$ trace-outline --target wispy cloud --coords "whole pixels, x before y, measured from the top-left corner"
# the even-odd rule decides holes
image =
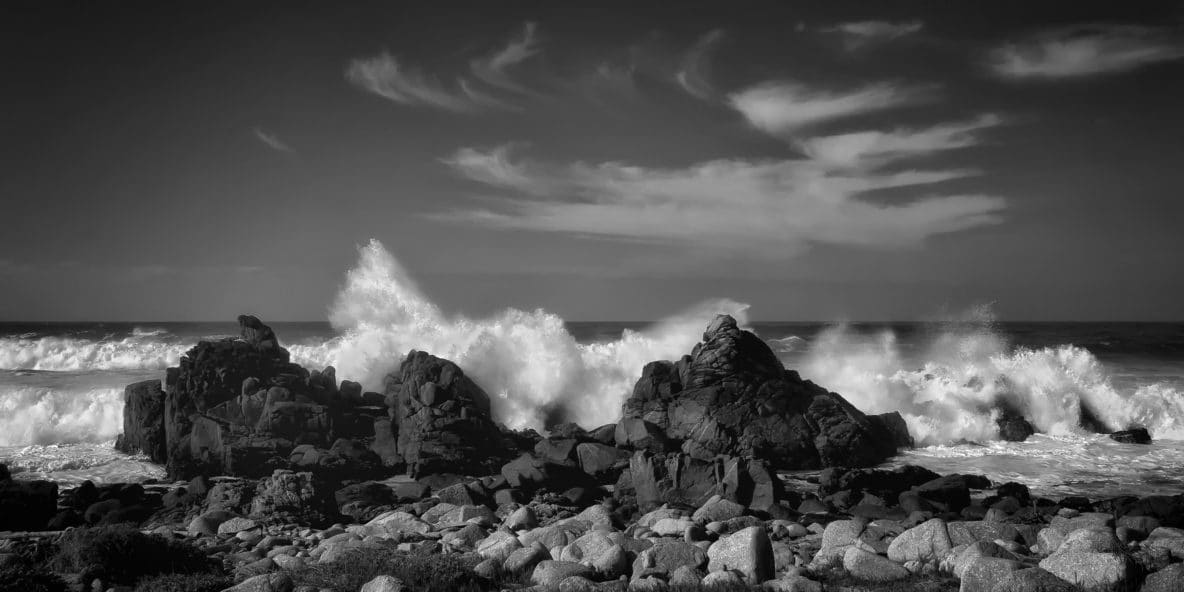
[[[896,22],[873,20],[845,22],[820,30],[825,33],[838,34],[842,36],[844,45],[849,52],[866,47],[891,41],[919,33],[924,27],[923,22],[918,20]]]
[[[522,37],[512,39],[501,49],[487,56],[472,60],[470,67],[474,76],[489,85],[509,91],[525,94],[533,94],[533,91],[514,80],[510,72],[512,68],[527,60],[541,51],[536,35],[538,25],[532,21],[524,24]]]
[[[352,84],[363,90],[403,105],[430,107],[458,113],[472,113],[494,109],[519,110],[519,106],[510,98],[498,95],[507,91],[522,94],[531,94],[530,89],[511,78],[510,69],[540,52],[536,39],[537,26],[533,23],[526,23],[521,38],[513,38],[504,46],[487,55],[469,61],[469,72],[473,76],[461,75],[441,77],[404,63],[388,52],[365,58],[352,59],[346,69],[345,77]]]
[[[974,146],[980,143],[979,131],[1002,124],[1004,119],[995,114],[983,114],[970,121],[945,123],[921,129],[897,129],[890,131],[877,131],[873,130],[804,139],[797,143],[807,155],[821,162],[839,166],[879,166],[887,162],[920,156],[930,155],[937,152]]]
[[[724,37],[723,30],[717,29],[705,34],[687,51],[682,61],[681,67],[676,76],[677,82],[690,94],[702,100],[712,100],[717,94],[711,82],[711,62],[712,54]]]
[[[414,106],[426,106],[459,113],[470,113],[492,108],[515,109],[514,105],[476,89],[469,80],[459,76],[450,87],[436,77],[413,67],[404,66],[391,54],[385,52],[373,57],[352,60],[346,72],[346,79],[359,88],[400,104]]]
[[[968,169],[950,169],[889,171],[882,166],[894,160],[881,153],[878,165],[866,160],[839,162],[821,159],[719,159],[676,168],[652,168],[616,162],[556,164],[515,157],[516,147],[507,145],[488,150],[462,148],[447,161],[458,173],[498,191],[490,206],[446,213],[441,218],[504,229],[542,231],[668,243],[695,250],[775,259],[794,255],[812,243],[873,247],[903,247],[917,244],[929,237],[998,222],[1006,201],[987,195],[925,195],[903,204],[877,201],[872,192],[895,188],[925,188],[979,173]]]
[[[998,76],[1009,79],[1052,79],[1081,77],[1130,71],[1150,64],[1184,58],[1184,34],[1178,29],[1123,25],[1084,25],[1041,32],[1026,39],[1003,44],[990,51],[988,61],[991,70]]]
[[[293,153],[294,149],[274,135],[256,126],[253,130],[253,134],[256,138],[269,147],[280,152]]]
[[[802,84],[782,81],[763,83],[729,95],[729,102],[755,127],[773,135],[787,135],[812,125],[837,119],[932,100],[936,94],[936,88],[932,86],[908,85],[881,83],[843,92],[820,91]]]

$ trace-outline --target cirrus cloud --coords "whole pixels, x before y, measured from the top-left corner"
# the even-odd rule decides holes
[[[730,105],[742,114],[753,127],[774,135],[787,135],[812,125],[846,117],[907,105],[916,104],[932,100],[936,95],[934,86],[878,83],[851,90],[839,92],[820,90],[795,82],[776,81],[762,83],[729,95]]]
[[[1129,71],[1151,64],[1184,58],[1184,35],[1177,29],[1140,26],[1103,24],[1077,26],[1044,31],[1022,40],[1002,44],[989,52],[988,64],[993,74],[1006,79],[1045,79],[1076,78]]]

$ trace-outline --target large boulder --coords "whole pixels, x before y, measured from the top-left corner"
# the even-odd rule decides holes
[[[494,472],[510,456],[499,429],[490,417],[490,400],[488,394],[453,363],[424,352],[411,351],[403,361],[398,371],[387,376],[386,395],[395,422],[398,426],[397,451],[414,474],[428,474],[444,471],[455,473],[486,474]]]
[[[270,477],[260,480],[251,503],[250,518],[275,522],[320,525],[325,525],[334,521],[338,515],[337,506],[334,499],[334,493],[329,486],[316,481],[311,473],[298,473],[286,470],[277,470]]]
[[[124,421],[123,432],[116,441],[116,449],[128,454],[145,454],[154,462],[164,464],[167,460],[167,450],[164,430],[165,396],[159,378],[134,383],[124,388]]]
[[[668,439],[681,443],[682,450],[693,457],[706,460],[720,454],[758,458],[769,462],[774,469],[799,469],[832,466],[870,466],[893,456],[903,435],[892,433],[883,421],[873,421],[840,396],[801,378],[795,371],[787,370],[769,347],[752,333],[739,328],[732,316],[720,315],[711,323],[691,354],[676,362],[662,361],[649,363],[623,406],[623,417],[639,419],[659,427]]]
[[[1109,436],[1112,440],[1123,443],[1140,444],[1150,444],[1152,440],[1148,431],[1144,428],[1138,427],[1111,433]]]
[[[766,513],[779,501],[782,489],[780,484],[762,461],[729,457],[719,457],[708,461],[698,459],[686,454],[676,453],[661,455],[638,450],[629,460],[629,468],[621,476],[616,489],[619,495],[632,495],[641,509],[646,511],[667,503],[698,508],[715,496],[735,502],[744,507]]]

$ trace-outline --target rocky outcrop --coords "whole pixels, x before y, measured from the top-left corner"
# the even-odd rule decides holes
[[[1117,442],[1135,444],[1150,444],[1152,440],[1148,431],[1144,428],[1133,428],[1112,433],[1108,436]]]
[[[116,441],[116,449],[129,454],[144,453],[154,462],[164,464],[167,460],[167,448],[164,427],[165,403],[165,394],[158,379],[153,379],[132,384],[125,387],[124,396],[125,407],[123,432]]]
[[[830,466],[870,466],[894,455],[903,435],[893,433],[884,421],[873,421],[839,395],[803,379],[794,371],[785,369],[771,349],[754,334],[740,329],[733,318],[722,314],[713,321],[692,353],[676,362],[662,361],[649,363],[622,409],[625,420],[641,420],[658,427],[668,440],[681,443],[681,450],[694,458],[706,460],[721,454],[762,459],[778,469],[800,469]],[[648,436],[642,429],[633,428],[629,433]]]
[[[453,363],[424,352],[412,351],[403,361],[398,372],[387,376],[386,398],[397,434],[397,450],[413,475],[443,471],[471,474],[489,474],[511,455],[499,429],[490,416],[490,400],[488,394]]]
[[[182,357],[178,367],[168,369],[164,390],[156,380],[129,385],[125,393],[124,432],[117,445],[123,452],[144,454],[166,465],[170,477],[186,479],[198,475],[226,475],[258,478],[269,477],[276,469],[293,469],[338,479],[364,479],[400,472],[409,465],[417,475],[441,471],[489,475],[513,455],[490,416],[489,396],[454,364],[422,352],[411,352],[397,371],[388,377],[385,394],[366,392],[356,383],[337,380],[333,367],[311,372],[291,361],[272,329],[254,316],[240,316],[241,338],[199,342]]]

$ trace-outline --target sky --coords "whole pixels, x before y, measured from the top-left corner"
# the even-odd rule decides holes
[[[223,320],[245,311],[273,320],[321,320],[366,241],[380,240],[444,310],[478,317],[506,307],[547,309],[571,320],[648,320],[718,296],[751,304],[757,320],[922,320],[989,303],[1002,320],[1184,320],[1184,5],[1180,2],[753,2],[620,2],[15,2],[0,7],[0,221],[0,320]]]

